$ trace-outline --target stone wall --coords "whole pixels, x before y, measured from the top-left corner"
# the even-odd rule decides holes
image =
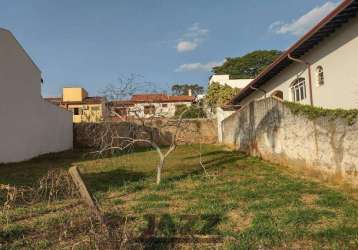
[[[267,98],[249,104],[223,121],[223,143],[231,146],[238,150],[257,156],[274,163],[297,168],[318,171],[326,176],[332,176],[341,178],[355,185],[358,185],[358,122],[349,125],[346,119],[338,118],[333,119],[327,116],[314,119],[310,119],[305,115],[297,115],[293,114],[288,106],[280,101],[273,98]]]
[[[148,134],[150,133],[155,142],[159,145],[170,145],[171,139],[174,132],[175,134],[177,121],[175,120],[163,119],[159,119],[151,122],[152,126],[141,126],[139,122],[131,121],[133,122],[122,122],[100,123],[82,123],[74,125],[74,148],[87,148],[93,146],[93,135],[91,135],[91,131],[96,130],[101,130],[105,129],[104,126],[110,126],[120,137],[133,137],[130,133],[134,126],[138,131],[145,131],[144,133],[140,132],[136,136],[143,138],[148,138]],[[177,138],[178,144],[196,144],[200,143],[207,144],[215,144],[217,141],[217,124],[216,120],[208,119],[183,119]]]

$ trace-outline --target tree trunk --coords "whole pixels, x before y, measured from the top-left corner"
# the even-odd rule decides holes
[[[164,159],[160,159],[160,161],[157,167],[157,177],[156,184],[159,185],[161,181],[161,171],[164,165],[164,160],[166,159],[162,158]]]

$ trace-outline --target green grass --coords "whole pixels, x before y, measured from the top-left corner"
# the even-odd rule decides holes
[[[140,236],[149,231],[155,236],[161,237],[200,235],[219,235],[223,237],[232,237],[237,240],[221,245],[225,249],[248,249],[297,248],[301,249],[342,248],[354,249],[358,247],[358,202],[350,194],[298,176],[284,169],[255,158],[228,151],[221,146],[203,146],[202,153],[203,161],[209,175],[205,175],[199,163],[199,146],[181,146],[170,156],[164,169],[162,182],[160,186],[155,185],[155,167],[158,159],[156,153],[151,150],[120,155],[111,158],[97,159],[84,158],[81,153],[69,153],[44,157],[23,163],[0,166],[0,183],[8,183],[21,186],[30,184],[43,175],[51,168],[68,168],[70,164],[78,165],[88,186],[98,200],[105,215],[112,221],[125,221],[133,236]],[[91,223],[86,219],[85,210],[75,199],[67,199],[50,204],[44,203],[31,204],[15,208],[5,213],[0,211],[0,248],[18,248],[55,249],[59,246],[69,247],[73,244],[89,237],[90,231],[85,227]]]

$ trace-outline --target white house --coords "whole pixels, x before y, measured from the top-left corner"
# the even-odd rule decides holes
[[[340,108],[347,109],[358,108],[358,19],[357,15],[358,7],[358,0],[343,0],[341,4],[291,47],[286,51],[273,63],[269,66],[255,79],[236,96],[232,101],[233,104],[242,106],[256,99],[272,95],[284,100],[317,106],[327,108]]]
[[[227,85],[233,88],[237,88],[242,89],[248,85],[253,79],[230,79],[230,76],[228,75],[212,75],[209,80],[209,85],[215,82],[219,83],[221,85]]]
[[[16,162],[26,160],[43,154],[67,150],[72,148],[72,115],[71,113],[44,100],[41,95],[41,72],[15,38],[10,31],[0,28],[0,122],[0,163]]]
[[[131,99],[126,101],[112,101],[110,104],[111,108],[116,111],[117,114],[119,114],[125,118],[130,116],[135,117],[143,118],[162,117],[168,117],[166,118],[174,117],[176,110],[180,107],[185,106],[190,107],[195,100],[195,96],[170,96],[163,93],[157,94],[139,94],[133,95]]]

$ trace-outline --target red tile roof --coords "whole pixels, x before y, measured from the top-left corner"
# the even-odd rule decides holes
[[[120,107],[124,107],[133,106],[134,104],[134,102],[130,100],[113,100],[115,101],[110,101],[108,104],[111,106]]]

